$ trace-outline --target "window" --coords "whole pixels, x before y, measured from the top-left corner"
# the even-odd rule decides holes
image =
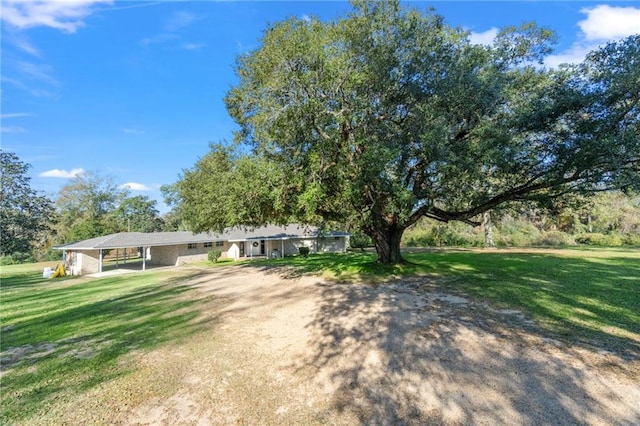
[[[224,246],[224,241],[216,241],[216,247],[220,247]]]
[[[203,245],[204,248],[211,248],[213,246],[212,242],[205,242]]]
[[[188,249],[196,249],[197,247],[197,243],[189,243],[188,245]]]

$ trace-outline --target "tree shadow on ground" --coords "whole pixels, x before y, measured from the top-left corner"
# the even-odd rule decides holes
[[[150,280],[149,285],[141,285],[112,296],[108,289],[114,286],[126,286],[127,279],[137,279],[131,276],[106,278],[98,280],[78,280],[65,286],[41,289],[37,295],[29,294],[23,299],[18,295],[11,295],[16,301],[32,307],[33,313],[25,312],[12,318],[13,324],[3,329],[2,342],[2,420],[9,422],[25,421],[31,415],[62,395],[86,392],[91,387],[126,374],[126,370],[117,364],[122,356],[135,351],[154,347],[168,341],[183,339],[208,327],[217,317],[209,315],[205,320],[201,319],[202,304],[211,302],[195,296],[186,281],[196,278],[198,273],[156,281]]]
[[[288,278],[296,278],[303,275],[327,273],[338,281],[353,282],[382,283],[403,276],[419,276],[435,278],[449,291],[491,303],[501,308],[521,310],[530,317],[552,337],[578,345],[609,351],[629,360],[640,359],[640,262],[614,253],[602,258],[590,257],[588,250],[583,257],[579,251],[566,256],[554,253],[534,252],[447,250],[429,250],[404,254],[409,264],[396,266],[374,264],[372,255],[353,254],[325,256],[320,255],[287,263],[268,262],[259,266],[266,272],[279,273]]]
[[[513,312],[495,310],[481,303],[449,293],[436,282],[427,278],[414,278],[381,285],[319,283],[323,296],[312,321],[307,326],[311,336],[309,356],[299,361],[299,372],[328,385],[332,401],[332,408],[356,416],[362,424],[616,424],[637,424],[640,419],[640,407],[636,405],[640,389],[625,396],[604,378],[585,369],[590,361],[581,358],[585,354],[560,343],[560,349],[543,335],[532,332],[526,318],[507,319]]]
[[[431,267],[445,277],[442,283],[448,290],[493,303],[500,307],[522,310],[554,337],[581,346],[609,351],[628,360],[640,359],[640,262],[625,257],[613,256],[604,258],[568,257],[553,254],[494,252],[440,252],[418,257],[408,256],[421,262],[427,261]]]

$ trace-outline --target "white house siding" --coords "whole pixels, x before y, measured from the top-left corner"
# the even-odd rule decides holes
[[[231,243],[230,242],[229,247],[225,254],[224,252],[222,255],[235,260],[238,260],[240,256],[240,249],[238,243]]]
[[[300,247],[309,247],[310,251],[319,253],[334,252],[345,252],[348,246],[348,239],[345,237],[329,237],[325,238],[294,239],[285,241],[285,255],[298,255]]]
[[[331,252],[345,252],[348,247],[348,238],[344,237],[328,237],[324,238],[319,238],[317,241],[317,251],[322,253]]]
[[[272,257],[279,257],[286,256],[294,255],[298,253],[298,249],[297,248],[299,244],[294,240],[279,240],[266,240],[266,250],[265,255]]]
[[[315,238],[310,239],[294,239],[285,241],[285,256],[294,255],[299,254],[299,247],[309,247],[310,251],[313,252],[315,251]]]
[[[268,239],[264,241],[265,249],[263,256],[273,257],[274,256],[282,256],[284,251],[284,256],[291,256],[299,254],[299,247],[309,247],[311,252],[328,252],[332,250],[345,251],[346,244],[344,237],[338,237],[340,241],[335,241],[331,236],[326,243],[322,239],[310,238],[295,238],[282,240],[276,239]],[[244,242],[245,246],[245,257],[261,256],[261,240],[249,240]],[[238,243],[232,243],[228,246],[227,257],[232,258],[236,260],[240,258],[240,252]],[[257,243],[257,247],[252,246],[255,241]]]
[[[299,247],[308,247],[311,252],[325,253],[328,252],[345,252],[348,247],[348,238],[344,237],[329,237],[325,238],[299,238],[283,240],[266,240],[266,255],[272,256],[274,250],[277,250],[279,256],[284,249],[284,256],[290,256],[299,254]],[[254,255],[259,254],[259,247],[257,247]],[[247,242],[250,246],[253,242]]]

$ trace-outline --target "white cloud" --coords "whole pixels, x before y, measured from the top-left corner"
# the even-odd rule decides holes
[[[626,37],[630,35],[640,33],[640,9],[633,7],[615,7],[607,5],[599,5],[594,7],[581,9],[581,13],[588,15],[586,19],[578,23],[584,36],[587,41],[607,41],[619,39]]]
[[[483,32],[471,32],[469,38],[471,43],[474,44],[488,45],[492,45],[498,33],[498,28],[493,27]]]
[[[1,20],[10,25],[19,29],[24,29],[43,26],[58,29],[68,33],[74,33],[79,28],[85,25],[83,20],[92,13],[92,7],[97,4],[112,4],[114,0],[75,0],[71,1],[59,0],[33,0],[29,1],[19,0],[4,0],[2,3],[2,13]]]
[[[545,65],[554,68],[561,64],[574,64],[582,62],[590,51],[594,50],[608,42],[618,40],[627,36],[640,33],[640,8],[630,7],[614,7],[606,5],[599,5],[594,7],[581,9],[581,13],[586,14],[587,18],[577,23],[581,30],[577,35],[577,40],[568,49],[553,55],[549,55],[545,61]]]
[[[144,134],[144,131],[134,128],[121,128],[122,132],[126,134]]]
[[[127,189],[135,191],[150,191],[150,187],[140,183],[131,182],[120,185],[121,190],[122,189]]]
[[[204,43],[186,43],[182,45],[182,48],[185,50],[197,50],[202,48],[206,46],[205,45]]]
[[[33,56],[40,58],[41,54],[38,48],[31,44],[29,40],[24,34],[23,32],[18,31],[5,27],[4,36],[6,40],[16,48],[21,51]]]
[[[300,16],[300,19],[306,22],[311,22],[312,20],[312,19],[309,15],[305,14],[304,14]]]
[[[40,57],[41,55],[39,50],[31,44],[28,40],[24,39],[16,40],[15,44],[19,49],[33,56]]]
[[[52,76],[53,70],[51,66],[44,64],[37,64],[30,62],[22,61],[18,61],[15,65],[18,72],[23,76],[25,76],[32,80],[37,80],[50,85],[54,86],[58,86],[59,82]]]
[[[164,27],[166,31],[174,32],[180,29],[188,26],[198,19],[196,16],[188,12],[181,11],[177,11],[172,15],[166,23]]]
[[[50,97],[54,95],[51,91],[45,89],[35,88],[22,82],[22,81],[2,75],[0,79],[4,82],[8,83],[11,85],[27,92],[33,96],[38,97]]]
[[[77,168],[70,171],[54,169],[40,173],[39,175],[40,177],[63,178],[74,178],[85,173],[85,170],[82,168]]]
[[[578,42],[573,44],[570,48],[560,53],[547,56],[544,62],[548,67],[555,68],[562,64],[576,64],[582,62],[590,51],[597,46]]]
[[[26,129],[22,127],[18,126],[2,126],[1,128],[1,132],[4,133],[25,133],[26,131]]]
[[[175,40],[180,39],[179,35],[168,33],[161,33],[154,36],[141,39],[141,44],[148,46],[154,44],[160,44],[169,42]]]
[[[4,73],[2,76],[2,81],[7,83],[36,97],[46,97],[53,96],[60,86],[60,82],[53,76],[53,68],[47,64],[24,61],[6,61]]]
[[[0,117],[2,119],[17,118],[24,117],[28,117],[33,115],[30,113],[7,113],[5,114],[1,114]]]
[[[163,44],[173,49],[193,50],[197,50],[205,46],[203,43],[183,42],[183,37],[178,32],[185,27],[189,26],[200,18],[191,13],[183,11],[179,11],[172,14],[163,27],[163,31],[153,36],[141,39],[140,43],[145,46],[148,46],[156,44]]]

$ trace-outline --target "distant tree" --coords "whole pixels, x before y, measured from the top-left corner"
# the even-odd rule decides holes
[[[355,11],[342,20],[326,22],[291,19],[271,26],[264,34],[261,47],[237,59],[238,82],[225,97],[229,112],[241,127],[236,139],[254,148],[253,154],[230,154],[217,146],[184,175],[178,187],[186,215],[195,230],[220,229],[226,225],[295,220],[306,222],[339,221],[363,230],[374,242],[380,263],[401,263],[400,240],[405,229],[423,217],[445,222],[458,220],[477,225],[482,214],[509,202],[534,201],[541,202],[572,192],[638,186],[640,179],[639,51],[640,35],[613,43],[589,55],[583,64],[552,71],[533,65],[549,52],[553,34],[532,24],[502,29],[491,46],[471,44],[467,31],[445,25],[441,16],[402,8],[397,1],[354,1]]]
[[[635,234],[640,238],[640,195],[627,195],[618,191],[619,192],[607,192],[596,195],[589,205],[588,218],[589,232],[598,232],[602,233],[615,232],[625,235]]]
[[[188,225],[177,208],[174,208],[161,216],[162,224],[161,231],[185,231],[189,230]]]
[[[188,230],[188,225],[184,217],[183,210],[183,206],[177,188],[177,183],[174,184],[162,185],[160,189],[164,199],[165,204],[172,208],[171,210],[162,216],[162,231],[183,231]]]
[[[85,173],[76,177],[60,190],[56,203],[59,213],[58,234],[59,242],[64,243],[82,240],[120,231],[116,214],[117,207],[127,196],[127,191],[118,187],[110,177],[105,177],[91,173]]]
[[[52,201],[30,187],[30,178],[26,174],[30,165],[21,161],[15,153],[0,151],[1,178],[0,185],[0,256],[9,255],[15,253],[30,253],[42,240],[46,240],[46,235],[49,231],[55,218],[55,210]]]
[[[163,224],[156,207],[157,202],[148,198],[147,196],[139,195],[132,197],[127,197],[122,200],[116,209],[114,213],[120,229],[123,231],[136,232],[148,232],[161,231]]]

